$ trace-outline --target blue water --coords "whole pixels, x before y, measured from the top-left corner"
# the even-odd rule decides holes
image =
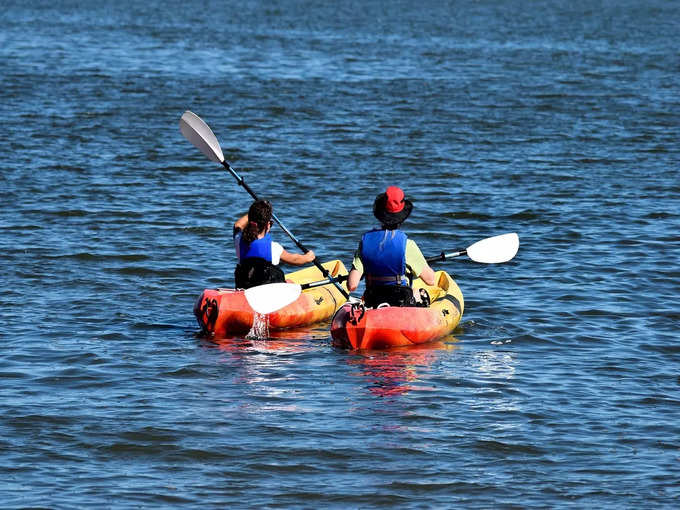
[[[664,0],[388,2],[272,2],[120,1],[111,5],[57,0],[3,3],[0,33],[0,264],[0,500],[3,508],[677,508],[680,472],[680,233],[680,55],[677,44],[680,3]],[[187,108],[204,118],[215,132],[229,161],[257,193],[271,200],[281,221],[323,260],[339,258],[349,265],[359,234],[373,225],[372,199],[389,184],[401,185],[416,206],[404,228],[427,255],[461,248],[491,235],[518,231],[522,247],[513,262],[492,266],[457,259],[436,266],[453,273],[466,298],[464,319],[451,338],[413,350],[356,353],[333,348],[326,323],[269,339],[208,341],[199,337],[191,306],[203,288],[233,285],[232,222],[249,207],[250,197],[222,167],[208,160],[181,136],[177,122]],[[282,231],[275,228],[276,239],[295,250]]]

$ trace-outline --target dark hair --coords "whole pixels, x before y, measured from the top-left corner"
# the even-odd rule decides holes
[[[242,234],[243,241],[250,243],[257,239],[259,233],[265,229],[271,220],[272,216],[272,206],[270,202],[265,200],[257,200],[251,204],[248,213],[248,222]]]
[[[402,222],[398,223],[381,223],[381,229],[384,230],[396,230],[401,228]]]

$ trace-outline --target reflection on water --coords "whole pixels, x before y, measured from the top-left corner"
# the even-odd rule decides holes
[[[315,347],[309,343],[308,338],[303,337],[295,338],[291,336],[283,338],[266,337],[262,338],[242,337],[234,337],[212,338],[208,340],[207,345],[216,347],[220,350],[241,358],[256,352],[280,354],[291,354],[300,353],[312,350]]]
[[[414,391],[431,391],[436,389],[426,384],[428,369],[438,360],[443,352],[459,349],[457,338],[450,336],[441,341],[412,346],[376,351],[359,351],[347,352],[347,364],[360,369],[352,374],[366,381],[369,392],[380,397],[399,395]],[[238,379],[242,384],[259,384],[267,380],[261,373],[274,369],[280,370],[282,365],[295,364],[295,359],[288,356],[307,353],[317,350],[319,342],[329,342],[327,330],[322,325],[314,328],[292,330],[272,331],[268,338],[237,337],[211,338],[205,344],[230,354],[232,360],[238,360],[240,375]],[[491,360],[486,361],[491,371]]]
[[[515,363],[516,365],[515,355],[511,352],[507,352],[488,350],[477,352],[474,357],[474,368],[481,376],[489,376],[495,378],[512,379],[515,374]]]
[[[269,323],[267,317],[256,313],[254,322],[250,332],[244,337],[237,336],[213,337],[206,339],[206,346],[214,346],[223,351],[241,355],[250,352],[268,352],[284,354],[300,353],[314,350],[317,346],[315,341],[328,339],[328,324],[323,324],[306,328],[299,328],[287,330],[269,330]]]
[[[518,393],[519,382],[516,373],[518,360],[516,354],[510,351],[505,351],[484,350],[473,353],[468,369],[471,373],[463,375],[471,384],[471,390],[461,403],[474,413],[495,414],[498,418],[488,424],[488,430],[492,435],[513,430],[521,430],[525,425],[525,420],[523,412],[528,407]]]
[[[458,349],[457,340],[453,337],[449,337],[444,341],[432,342],[414,346],[395,348],[382,351],[359,351],[348,358],[348,363],[357,367],[361,370],[356,374],[368,381],[368,390],[376,396],[391,396],[404,394],[413,391],[430,391],[435,389],[424,384],[423,372],[437,360],[442,352]]]
[[[308,412],[300,404],[299,397],[293,389],[299,379],[298,370],[299,356],[315,348],[308,340],[300,339],[251,338],[233,337],[231,338],[214,338],[205,344],[208,348],[216,348],[225,355],[220,373],[221,385],[227,393],[240,397],[226,403],[223,411],[226,416],[234,412],[260,418],[266,415],[281,413],[297,413]]]

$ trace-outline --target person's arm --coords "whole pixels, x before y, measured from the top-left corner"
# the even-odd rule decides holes
[[[435,272],[426,262],[425,266],[419,275],[418,274],[419,278],[423,280],[427,285],[431,286],[435,286]]]
[[[352,268],[348,274],[347,287],[350,292],[356,290],[359,284],[362,274],[363,273],[354,268]]]
[[[280,256],[280,261],[288,264],[298,266],[306,264],[311,262],[315,259],[315,255],[312,249],[303,254],[292,253],[288,252],[284,249]]]
[[[354,255],[354,258],[352,264],[351,269],[348,275],[347,286],[350,292],[356,290],[363,275],[363,264],[360,258],[361,244],[360,244]]]
[[[421,250],[413,240],[407,240],[407,249],[406,253],[407,265],[411,267],[414,273],[428,285],[433,286],[435,283],[435,272],[429,265],[422,254]]]
[[[248,223],[248,214],[245,214],[234,223],[234,236],[239,230],[243,231]]]

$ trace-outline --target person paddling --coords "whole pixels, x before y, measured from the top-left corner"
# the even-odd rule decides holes
[[[396,186],[389,186],[384,193],[379,194],[374,201],[373,210],[374,215],[381,223],[381,227],[367,232],[363,234],[354,258],[347,282],[349,291],[355,291],[361,278],[365,273],[366,287],[363,297],[366,306],[375,307],[384,302],[392,306],[416,306],[420,304],[413,295],[411,285],[413,278],[420,278],[428,285],[435,285],[435,273],[428,264],[416,243],[400,230],[400,226],[409,216],[413,207],[413,203],[405,198],[403,190]]]
[[[285,282],[285,275],[279,266],[280,262],[298,266],[311,262],[316,258],[314,253],[311,249],[304,254],[289,253],[277,242],[273,241],[269,232],[272,226],[272,206],[270,202],[265,200],[256,200],[251,205],[248,212],[235,222],[233,233],[234,241],[237,257],[239,262],[235,270],[235,287],[244,289],[268,283]]]

